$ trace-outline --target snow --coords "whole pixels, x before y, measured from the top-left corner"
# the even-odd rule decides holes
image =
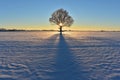
[[[24,31],[26,32],[0,32],[0,80],[120,80],[120,32],[65,32],[61,35],[57,32],[47,32],[45,31],[41,32],[36,31],[30,32]]]

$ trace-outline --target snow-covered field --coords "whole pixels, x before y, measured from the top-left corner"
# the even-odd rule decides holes
[[[62,36],[57,32],[0,32],[0,80],[120,80],[120,32],[64,32]]]

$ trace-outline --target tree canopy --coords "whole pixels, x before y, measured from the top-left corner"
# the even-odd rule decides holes
[[[63,9],[59,9],[55,11],[51,16],[51,18],[49,18],[49,21],[52,23],[56,24],[56,25],[64,27],[64,26],[69,27],[72,25],[74,21],[72,17],[68,15],[70,14],[65,10]]]

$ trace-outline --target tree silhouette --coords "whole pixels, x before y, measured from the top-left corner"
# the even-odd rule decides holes
[[[63,9],[59,9],[55,11],[51,16],[51,18],[49,18],[49,20],[50,22],[55,24],[59,26],[60,32],[61,34],[62,32],[62,28],[65,27],[70,27],[73,23],[74,21],[72,17],[68,15],[70,14],[65,10]]]

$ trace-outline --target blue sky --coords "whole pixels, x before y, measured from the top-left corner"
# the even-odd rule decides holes
[[[29,29],[29,28],[44,29],[49,27],[49,29],[53,29],[54,27],[49,22],[49,18],[54,11],[60,8],[67,10],[74,19],[75,21],[71,28],[81,29],[92,30],[97,29],[102,30],[100,29],[111,30],[120,30],[120,4],[120,0],[75,0],[77,1],[73,0],[0,0],[0,27],[7,28],[20,28],[20,29],[24,28]]]

